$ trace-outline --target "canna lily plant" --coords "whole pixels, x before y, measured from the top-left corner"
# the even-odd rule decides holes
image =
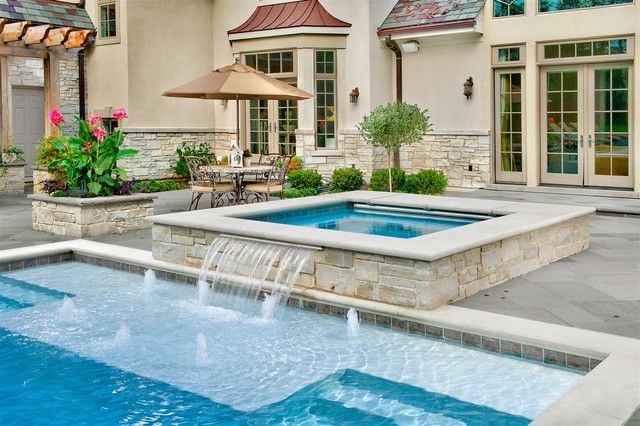
[[[76,136],[65,136],[60,130],[53,141],[53,146],[64,154],[51,162],[51,168],[66,171],[66,178],[65,182],[67,189],[88,191],[91,196],[108,195],[116,194],[126,177],[126,171],[116,165],[119,159],[136,156],[139,150],[128,148],[121,148],[124,141],[123,133],[118,129],[109,134],[104,128],[101,116],[92,113],[87,120],[77,118],[79,129]],[[49,112],[49,120],[58,128],[64,122],[64,118],[59,109],[55,108]],[[122,119],[127,118],[127,112],[122,108],[113,112],[113,117],[120,123]]]

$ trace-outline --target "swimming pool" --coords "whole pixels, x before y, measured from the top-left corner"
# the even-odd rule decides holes
[[[199,305],[194,287],[161,280],[145,285],[139,275],[73,262],[5,273],[0,280],[0,295],[29,306],[14,305],[0,313],[0,400],[0,423],[21,424],[37,419],[66,424],[137,422],[278,424],[282,422],[332,424],[349,422],[361,424],[527,424],[584,377],[577,373],[362,324],[356,336],[348,334],[345,319],[282,307],[272,319],[260,316],[262,301],[247,301],[242,310],[231,310],[217,302],[210,306]]]
[[[474,214],[385,206],[381,206],[359,203],[341,203],[339,204],[319,207],[299,209],[262,215],[242,217],[245,219],[315,228],[382,236],[408,239],[474,223],[492,218],[491,216]]]

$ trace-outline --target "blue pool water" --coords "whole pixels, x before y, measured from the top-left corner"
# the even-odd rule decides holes
[[[295,210],[247,217],[243,218],[254,220],[291,225],[375,235],[407,239],[477,222],[488,219],[486,216],[414,209],[363,205],[364,204],[338,204],[338,205]]]
[[[0,296],[16,302],[0,313],[0,424],[257,424],[355,424],[512,425],[527,424],[582,378],[580,374],[362,324],[358,336],[348,337],[345,319],[282,307],[275,319],[264,319],[246,312],[259,311],[260,301],[247,301],[256,308],[236,312],[221,306],[201,306],[194,287],[163,281],[145,287],[138,275],[79,263],[67,263],[0,274]],[[71,297],[75,306],[70,319],[62,320],[63,297]]]

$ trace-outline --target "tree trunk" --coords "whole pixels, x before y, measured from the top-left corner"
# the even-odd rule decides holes
[[[392,181],[392,172],[393,156],[394,154],[392,150],[388,151],[388,174],[389,192],[393,192]]]

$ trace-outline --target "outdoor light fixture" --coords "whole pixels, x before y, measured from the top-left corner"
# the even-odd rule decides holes
[[[401,46],[403,51],[406,53],[414,53],[418,52],[420,47],[420,43],[416,40],[410,40],[412,41],[403,42]]]
[[[472,95],[473,81],[472,77],[469,77],[463,84],[463,89],[464,87],[463,93],[466,97],[467,100],[471,98]]]
[[[349,97],[350,95],[350,102],[355,104],[356,103],[358,102],[359,92],[359,91],[358,87],[356,87],[350,92]]]

